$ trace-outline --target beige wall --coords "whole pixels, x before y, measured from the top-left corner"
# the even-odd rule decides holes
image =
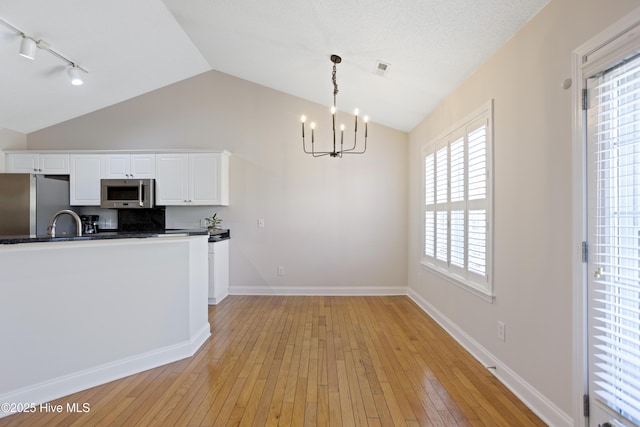
[[[0,128],[0,173],[5,172],[5,161],[4,154],[3,150],[22,150],[26,149],[27,145],[27,135],[17,132],[6,129]]]
[[[231,228],[231,292],[311,292],[311,287],[335,287],[335,292],[386,292],[386,287],[402,294],[407,286],[407,172],[408,134],[370,123],[368,153],[342,158],[314,158],[302,152],[299,117],[304,113],[326,129],[330,122],[327,106],[318,105],[217,72],[212,71],[93,113],[28,135],[28,149],[178,149],[201,148],[229,149],[233,154],[230,164],[231,173],[230,206],[218,208],[167,208],[167,222],[170,227],[199,227],[199,220],[218,211],[225,227]],[[285,267],[285,276],[277,276],[277,266]],[[257,219],[265,219],[265,228],[257,228]]]
[[[410,164],[409,279],[411,291],[427,301],[461,330],[469,340],[484,348],[512,372],[497,372],[498,376],[518,376],[536,390],[562,415],[573,417],[575,397],[572,388],[572,240],[572,91],[560,88],[563,80],[572,76],[572,51],[637,6],[639,2],[631,0],[553,0],[496,54],[482,66],[417,127],[410,134]],[[491,304],[441,279],[420,266],[421,244],[421,147],[490,99],[494,99],[495,115],[494,126],[494,278],[495,302]],[[497,321],[506,323],[506,343],[497,339]]]

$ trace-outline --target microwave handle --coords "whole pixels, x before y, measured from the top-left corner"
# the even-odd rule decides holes
[[[139,201],[139,206],[141,207],[145,206],[143,204],[142,193],[143,195],[143,181],[141,180],[139,180],[139,190],[138,194],[139,198],[138,203]]]

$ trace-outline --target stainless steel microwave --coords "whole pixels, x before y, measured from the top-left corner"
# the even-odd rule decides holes
[[[100,208],[130,209],[138,209],[151,208],[155,207],[155,179],[101,179],[101,199]]]

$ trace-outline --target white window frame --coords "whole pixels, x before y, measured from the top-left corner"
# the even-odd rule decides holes
[[[422,183],[422,206],[421,219],[422,227],[421,266],[489,302],[494,300],[492,275],[493,243],[493,99],[485,104],[439,137],[423,146],[421,159]],[[469,200],[467,137],[474,130],[479,128],[478,122],[484,122],[486,135],[486,198],[478,200]],[[468,259],[469,247],[468,242],[469,238],[468,213],[481,207],[486,213],[486,237],[484,275],[474,273],[469,267]],[[464,142],[464,184],[464,199],[452,200],[451,146],[462,138]],[[452,211],[464,211],[464,266],[456,266],[451,254],[452,242]],[[447,175],[446,201],[438,200],[437,157],[439,153],[447,158]],[[443,260],[442,252],[438,252],[437,212],[447,212],[446,237],[446,256]],[[434,220],[433,254],[427,254],[426,223],[425,219],[429,212],[433,212]],[[433,201],[428,201],[427,189],[426,164],[428,156],[432,159],[436,168],[434,178],[431,182],[433,189]]]

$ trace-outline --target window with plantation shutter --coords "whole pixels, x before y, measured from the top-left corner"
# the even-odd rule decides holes
[[[423,148],[424,170],[424,241],[422,259],[423,265],[484,296],[492,297],[492,287],[490,277],[491,217],[490,212],[491,200],[491,144],[492,103],[490,102],[444,137]]]

